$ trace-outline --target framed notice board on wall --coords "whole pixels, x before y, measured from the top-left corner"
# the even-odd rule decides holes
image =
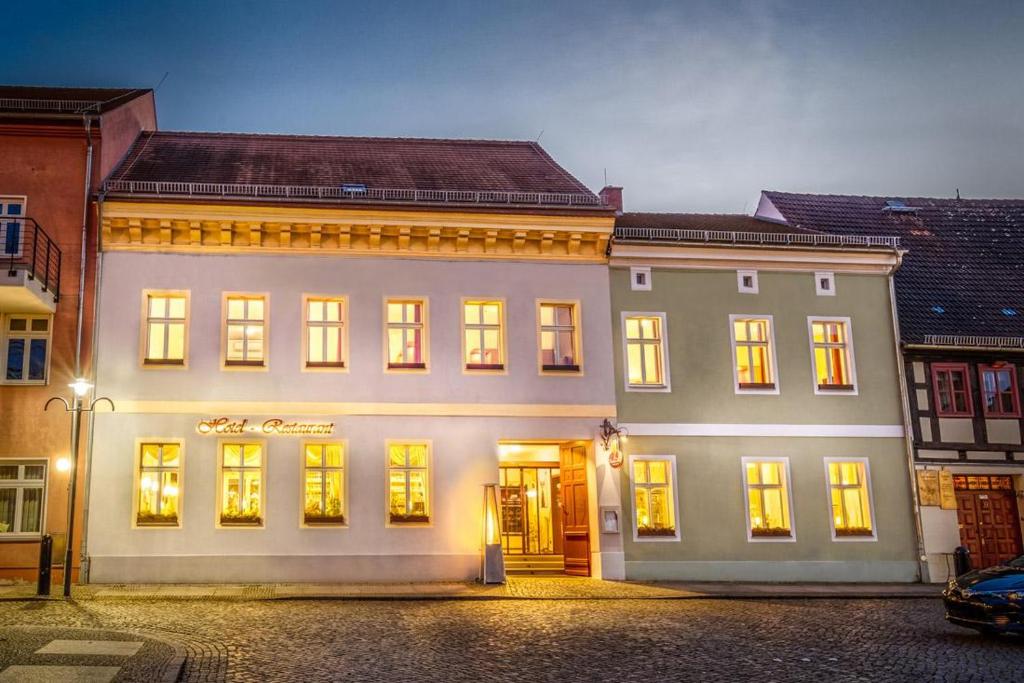
[[[916,470],[917,478],[919,501],[919,506],[939,506],[941,502],[939,479],[939,472],[936,470]]]

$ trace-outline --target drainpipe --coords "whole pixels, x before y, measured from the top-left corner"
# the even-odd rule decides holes
[[[905,451],[907,462],[918,556],[920,578],[922,582],[930,582],[930,579],[923,541],[923,529],[920,513],[920,507],[916,485],[916,471],[914,461],[913,434],[909,397],[909,391],[906,385],[906,371],[899,330],[899,323],[894,281],[894,275],[902,263],[903,254],[897,251],[897,262],[888,273],[888,282],[894,346],[896,352],[904,428]]]

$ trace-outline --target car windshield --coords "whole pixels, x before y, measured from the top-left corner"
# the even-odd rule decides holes
[[[1024,555],[1023,555],[1007,562],[1007,566],[1024,569]]]

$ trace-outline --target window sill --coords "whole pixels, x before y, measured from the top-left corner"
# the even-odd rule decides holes
[[[936,411],[936,417],[943,418],[949,418],[972,419],[974,417],[973,413],[943,413]]]
[[[264,361],[248,361],[228,360],[224,360],[224,367],[237,367],[260,368],[266,367]]]
[[[851,384],[818,384],[817,387],[819,391],[824,392],[848,393],[854,391],[855,386]]]
[[[544,373],[563,373],[568,374],[579,373],[580,369],[580,365],[542,365],[541,368]]]
[[[504,364],[467,364],[463,367],[468,371],[502,371],[505,369]]]
[[[738,389],[742,391],[773,391],[777,388],[775,383],[738,383]]]
[[[305,526],[314,528],[325,527],[344,527],[347,523],[345,515],[338,515],[336,516],[304,516],[303,522]]]
[[[389,515],[389,524],[399,526],[412,525],[426,525],[430,523],[430,517],[425,515]]]
[[[311,369],[344,369],[347,365],[343,362],[307,362],[305,367]]]
[[[17,542],[24,543],[40,543],[42,536],[38,533],[16,533],[2,532],[0,535],[0,543],[13,543]]]
[[[178,517],[176,516],[172,518],[168,517],[162,519],[157,517],[145,518],[147,519],[137,518],[136,523],[136,528],[175,528],[180,527],[180,523]]]
[[[655,529],[639,528],[636,535],[640,538],[674,538],[676,535],[676,531],[674,528],[664,529]]]
[[[751,530],[751,540],[793,540],[792,531],[789,529],[766,529],[764,530]]]
[[[388,363],[387,368],[390,370],[426,370],[426,363]]]
[[[0,384],[7,386],[46,386],[49,382],[46,380],[12,380],[8,379],[0,381]]]
[[[220,526],[224,528],[263,528],[263,521],[261,517],[249,518],[226,518],[222,516],[219,520]]]
[[[184,367],[185,363],[184,359],[148,359],[148,358],[143,361],[143,366],[164,367]]]

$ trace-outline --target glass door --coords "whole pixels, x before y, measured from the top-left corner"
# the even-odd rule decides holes
[[[559,468],[551,466],[502,466],[500,470],[499,478],[501,497],[503,529],[502,534],[504,553],[511,555],[561,554],[561,527],[558,515]]]

